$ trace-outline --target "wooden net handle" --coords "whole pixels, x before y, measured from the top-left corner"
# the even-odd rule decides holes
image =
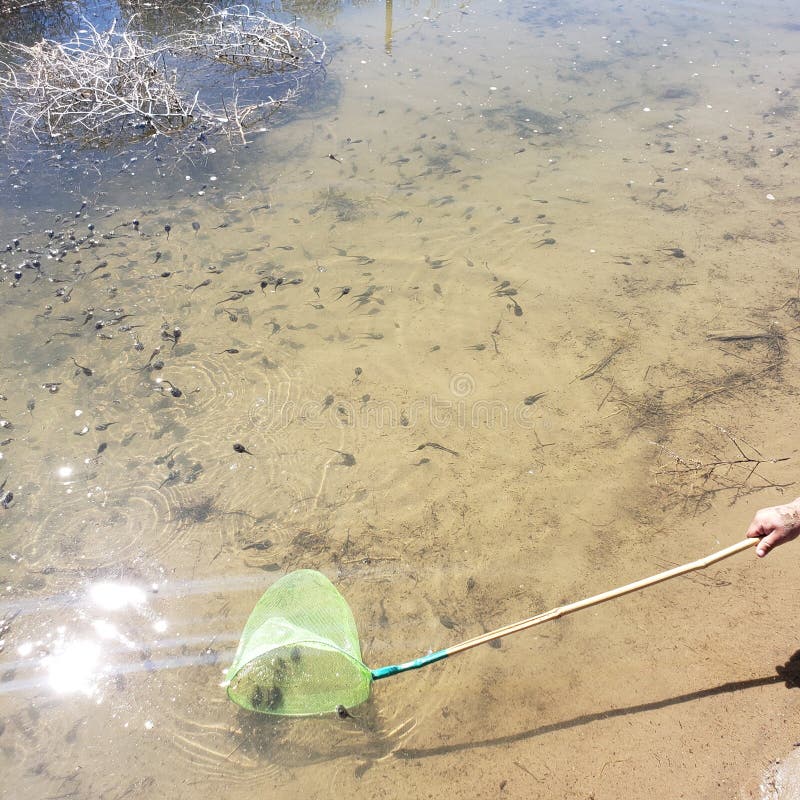
[[[701,569],[736,554],[753,546],[759,542],[759,538],[748,538],[703,558],[620,587],[543,613],[483,634],[448,648],[444,652],[449,656],[506,636],[567,615],[580,610],[603,603],[621,596],[631,593],[684,574]]]

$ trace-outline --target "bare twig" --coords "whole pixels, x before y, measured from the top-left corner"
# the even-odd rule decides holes
[[[199,25],[194,29],[181,32],[170,39],[172,48],[177,51],[202,55],[219,61],[226,62],[263,74],[287,71],[308,70],[322,65],[326,52],[324,42],[295,24],[289,25],[278,22],[259,12],[253,12],[243,4],[218,11],[208,5]]]
[[[712,425],[725,446],[732,447],[735,452],[729,456],[713,454],[702,458],[690,458],[680,455],[661,443],[651,442],[672,465],[665,464],[657,470],[656,475],[670,477],[670,494],[677,489],[686,504],[691,504],[697,511],[709,506],[711,498],[720,493],[730,493],[731,505],[742,496],[769,488],[784,489],[792,483],[777,483],[762,473],[762,466],[789,461],[788,457],[766,458],[754,447],[728,430],[717,425]]]
[[[621,352],[624,348],[621,344],[599,362],[591,368],[578,376],[578,380],[586,380],[597,375],[608,366],[615,356]]]
[[[758,378],[768,373],[779,369],[780,363],[776,361],[767,365],[766,367],[753,373],[741,372],[730,375],[721,380],[721,384],[699,395],[693,397],[688,401],[690,405],[695,405],[713,396],[739,389],[753,382]]]
[[[4,46],[7,61],[0,61],[0,90],[8,100],[3,107],[11,133],[29,133],[36,138],[71,138],[91,142],[135,135],[175,134],[193,124],[205,133],[236,134],[242,143],[246,142],[246,119],[258,112],[269,113],[295,98],[301,81],[322,68],[326,50],[324,42],[298,26],[279,23],[242,5],[217,11],[208,6],[193,28],[155,44],[129,30],[117,31],[115,22],[107,31],[99,31],[86,20],[82,31],[66,44],[47,39],[31,46],[17,43]],[[210,107],[202,101],[199,91],[187,97],[180,87],[179,71],[167,69],[166,56],[181,64],[181,59],[201,57],[211,63],[246,71],[253,77],[271,81],[267,98],[239,107],[238,96],[233,98],[233,113]]]

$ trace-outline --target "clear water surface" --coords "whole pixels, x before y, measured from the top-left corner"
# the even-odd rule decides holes
[[[246,147],[222,141],[179,158],[168,142],[90,153],[4,139],[0,215],[2,332],[0,480],[14,496],[0,512],[3,635],[0,659],[0,793],[7,798],[486,797],[564,798],[771,797],[761,771],[793,748],[800,702],[793,686],[799,551],[788,548],[760,563],[749,552],[709,569],[380,684],[350,719],[283,720],[245,713],[227,700],[220,684],[250,609],[271,581],[297,567],[319,568],[335,582],[354,611],[365,660],[372,668],[400,661],[703,555],[739,540],[755,509],[794,495],[798,454],[798,111],[800,32],[792,2],[758,2],[389,2],[299,2],[283,8],[330,44],[326,75]],[[70,35],[85,14],[99,26],[117,14],[158,32],[183,24],[185,8],[156,5],[85,8],[67,4],[4,20],[6,39]],[[54,240],[72,245],[62,257],[48,257]]]

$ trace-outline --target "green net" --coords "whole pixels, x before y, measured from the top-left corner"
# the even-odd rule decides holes
[[[355,620],[344,598],[325,576],[313,570],[299,570],[284,576],[265,592],[248,618],[233,662],[226,677],[228,696],[239,705],[249,710],[278,715],[308,715],[332,712],[340,705],[350,709],[368,699],[372,680],[371,672],[362,662]]]

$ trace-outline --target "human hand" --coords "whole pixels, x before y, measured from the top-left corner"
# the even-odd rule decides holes
[[[775,547],[796,538],[800,535],[800,497],[790,503],[762,509],[756,512],[746,534],[747,537],[761,539],[756,548],[756,555],[763,558]]]

